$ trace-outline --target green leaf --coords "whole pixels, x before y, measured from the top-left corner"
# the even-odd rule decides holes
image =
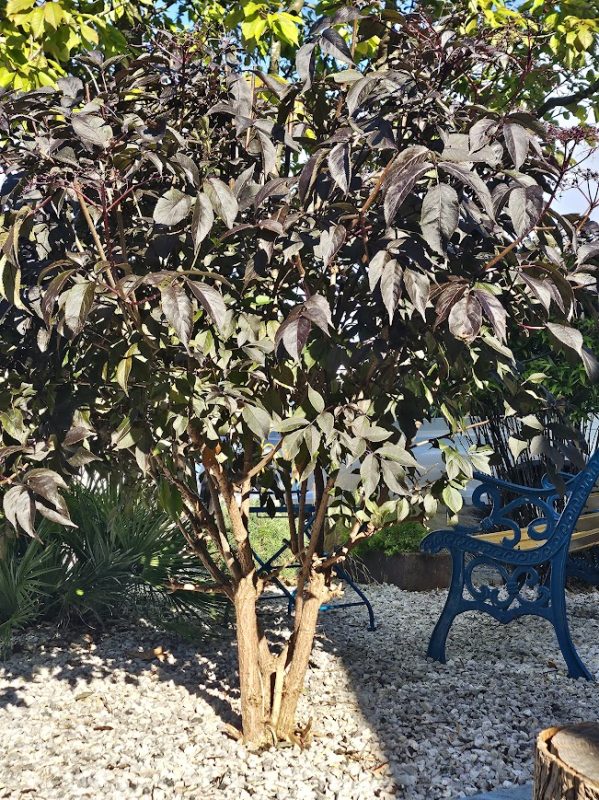
[[[418,463],[411,453],[405,449],[401,444],[386,444],[379,448],[377,452],[380,458],[391,460],[407,467],[418,467]]]
[[[446,506],[455,514],[459,512],[463,505],[463,499],[461,494],[458,490],[451,486],[447,486],[443,489],[442,498]]]
[[[281,453],[284,459],[288,461],[292,461],[299,451],[304,437],[304,428],[295,431],[284,437],[281,449]]]
[[[246,404],[242,410],[242,418],[251,430],[261,439],[267,439],[271,429],[272,421],[270,415],[263,409],[259,407]]]
[[[275,14],[270,14],[268,18],[272,28],[284,42],[292,46],[297,46],[299,39],[299,27],[302,22],[301,18],[292,15],[286,12],[278,12]]]
[[[274,430],[281,433],[287,433],[306,426],[310,423],[305,418],[299,417],[290,417],[290,418],[282,420],[274,426]]]
[[[259,13],[256,13],[250,17],[246,17],[241,24],[241,29],[243,37],[247,40],[259,40],[262,36],[266,28],[267,22],[266,18]]]
[[[132,357],[124,357],[119,363],[117,367],[116,374],[117,383],[118,383],[126,394],[128,394],[128,381],[132,366]]]
[[[366,456],[361,465],[360,470],[360,475],[364,492],[366,498],[370,497],[378,486],[380,478],[380,471],[378,461],[374,455],[371,453]]]
[[[325,407],[325,402],[321,395],[314,389],[308,384],[308,398],[312,406],[318,414],[324,411]]]
[[[19,266],[7,258],[6,254],[0,257],[0,295],[13,305],[19,308],[24,308],[20,297],[21,287],[21,272]]]
[[[513,436],[508,437],[508,446],[512,454],[515,461],[517,461],[519,457],[528,447],[528,442]]]
[[[345,491],[355,492],[361,480],[361,476],[360,473],[352,471],[343,465],[337,475],[335,482],[335,486]]]
[[[57,31],[65,16],[65,11],[58,2],[53,2],[53,0],[47,0],[43,5],[45,21]]]
[[[35,4],[36,0],[9,0],[6,4],[5,12],[7,17],[10,18],[23,11],[31,9]]]

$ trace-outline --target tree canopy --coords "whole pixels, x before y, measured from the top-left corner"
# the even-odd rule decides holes
[[[222,592],[236,605],[245,736],[254,741],[295,736],[295,713],[320,604],[335,591],[330,569],[387,517],[404,518],[422,507],[430,515],[440,499],[454,511],[461,506],[460,486],[485,457],[444,448],[447,475],[433,482],[420,473],[411,445],[419,424],[439,408],[450,422],[466,411],[473,389],[501,380],[507,394],[534,401],[534,385],[518,385],[510,340],[541,329],[596,369],[572,322],[584,307],[593,314],[597,243],[584,241],[583,224],[556,213],[553,200],[574,166],[574,148],[595,135],[589,129],[546,127],[512,95],[501,110],[480,103],[527,72],[517,59],[505,59],[492,31],[461,34],[462,16],[434,20],[422,13],[365,15],[341,8],[312,25],[288,77],[248,67],[233,40],[203,33],[158,33],[129,59],[88,55],[85,72],[36,91],[7,93],[0,106],[3,169],[0,280],[0,405],[5,519],[34,536],[36,514],[69,524],[60,492],[70,474],[93,462],[117,459],[159,483],[162,499],[213,578],[202,590]],[[263,637],[255,608],[266,581],[256,573],[249,540],[248,514],[252,493],[278,497],[287,504],[292,552],[300,560],[293,636],[276,656]],[[317,512],[309,541],[304,533],[307,480],[314,480]],[[370,58],[355,59],[359,46],[375,37],[378,43]],[[208,504],[196,484],[200,464],[213,502]],[[301,487],[299,506],[291,495],[295,479]],[[345,530],[341,540],[326,536],[332,527]],[[475,76],[477,99],[464,89]]]

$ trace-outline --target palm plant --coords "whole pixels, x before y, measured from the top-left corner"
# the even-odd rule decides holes
[[[206,594],[174,587],[194,584],[204,578],[203,569],[187,550],[183,536],[176,531],[168,515],[157,507],[148,488],[127,487],[121,480],[98,479],[90,483],[76,483],[66,498],[71,518],[77,527],[67,527],[45,520],[40,527],[40,542],[6,538],[5,552],[0,561],[0,636],[7,642],[13,630],[43,618],[62,624],[72,621],[100,622],[128,610],[142,607],[145,613],[173,627],[184,629],[194,615],[204,624],[213,619],[222,604]]]

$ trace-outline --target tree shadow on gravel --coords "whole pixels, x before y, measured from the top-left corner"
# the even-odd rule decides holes
[[[17,635],[11,654],[2,662],[2,670],[5,680],[21,678],[28,681],[46,669],[53,679],[63,681],[82,692],[86,684],[98,679],[112,679],[116,670],[123,670],[127,684],[140,685],[140,678],[145,675],[157,681],[172,681],[208,703],[223,723],[239,728],[240,718],[235,706],[239,696],[236,673],[233,667],[236,655],[235,641],[231,629],[224,628],[218,641],[209,639],[199,642],[189,642],[174,634],[158,630],[151,626],[116,623],[91,631],[88,627],[59,632],[48,626]],[[10,686],[0,691],[0,708],[23,705],[24,700],[18,689]]]
[[[324,648],[330,648],[344,664],[361,714],[385,751],[387,769],[395,781],[397,798],[424,798],[431,800],[459,797],[531,781],[534,745],[537,733],[545,727],[598,717],[599,699],[592,683],[568,679],[551,624],[544,620],[526,617],[504,626],[481,614],[467,613],[456,619],[448,640],[446,665],[439,664],[426,657],[427,644],[445,599],[445,592],[409,593],[387,587],[371,588],[379,627],[370,633],[364,608],[323,614]],[[568,607],[574,641],[591,671],[599,672],[599,592],[580,594]]]
[[[477,614],[466,614],[457,620],[449,638],[447,666],[426,660],[426,645],[444,599],[444,593],[413,594],[379,586],[371,592],[379,628],[368,632],[365,608],[323,613],[308,678],[306,698],[301,713],[307,718],[314,714],[315,746],[332,750],[348,768],[357,760],[361,770],[379,778],[389,797],[440,800],[529,780],[534,738],[542,727],[599,716],[599,699],[588,684],[567,679],[550,625],[540,620],[524,619],[505,627]],[[6,686],[0,690],[0,709],[27,705],[16,680],[39,680],[40,674],[68,683],[77,697],[85,694],[86,686],[99,678],[111,682],[119,680],[142,688],[146,680],[171,682],[207,703],[223,723],[239,728],[239,697],[235,642],[231,628],[219,632],[219,638],[193,643],[148,626],[128,623],[112,625],[101,630],[57,634],[47,627],[17,636],[15,651],[2,663]],[[583,658],[593,670],[599,667],[599,623],[594,612],[598,595],[594,593],[569,606],[572,629]],[[264,625],[284,632],[287,621],[282,608],[264,610]],[[310,695],[318,700],[310,706]]]

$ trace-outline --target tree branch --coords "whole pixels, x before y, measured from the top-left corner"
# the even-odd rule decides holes
[[[548,98],[537,109],[536,113],[540,116],[555,108],[568,106],[590,97],[599,90],[599,79],[585,87],[585,88],[566,96],[561,97],[557,96]]]

